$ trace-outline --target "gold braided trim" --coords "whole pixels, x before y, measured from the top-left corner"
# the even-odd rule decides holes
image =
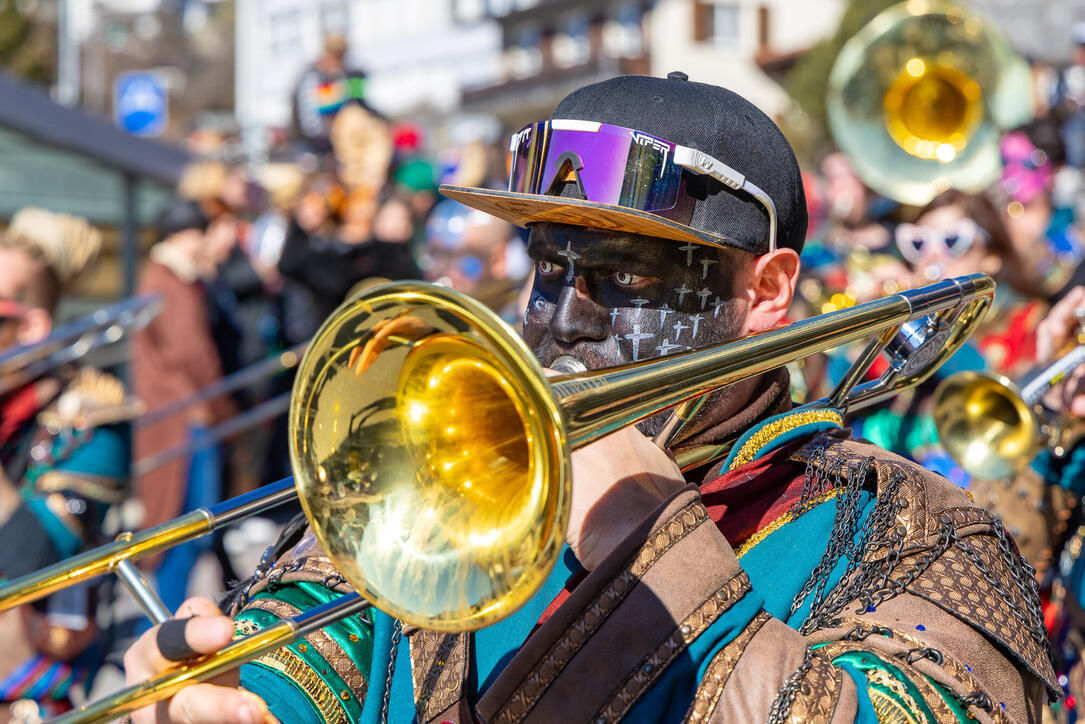
[[[712,658],[698,687],[693,701],[683,721],[693,724],[699,724],[710,719],[715,710],[729,677],[754,636],[771,617],[767,612],[761,611],[736,638],[727,644]]]
[[[705,508],[698,499],[684,507],[651,535],[631,563],[608,584],[547,652],[537,665],[493,718],[493,724],[517,723],[525,718],[541,696],[562,670],[633,588],[648,569],[668,550],[709,519]]]
[[[752,461],[758,455],[759,451],[777,437],[806,424],[821,422],[832,422],[842,426],[843,422],[842,414],[838,411],[833,409],[820,409],[797,412],[776,420],[769,422],[755,432],[742,446],[736,453],[729,469],[733,469]]]
[[[879,724],[922,724],[927,718],[912,708],[913,703],[909,697],[910,706],[906,707],[882,691],[868,688],[868,694]]]
[[[285,648],[280,648],[254,660],[254,663],[261,664],[280,672],[289,678],[302,689],[317,708],[324,720],[329,724],[345,724],[348,720],[347,714],[338,697],[326,683],[297,655]]]
[[[687,647],[740,598],[750,589],[749,579],[745,571],[740,571],[706,599],[699,607],[682,621],[657,649],[639,662],[636,669],[627,677],[593,718],[594,722],[613,722],[622,719],[634,704],[660,677],[666,669]]]
[[[800,512],[788,511],[757,531],[744,541],[735,551],[736,557],[740,559],[753,548],[770,535],[789,523],[799,518],[802,514],[823,503],[836,497],[840,492],[840,488],[833,488],[811,499],[809,506]]]
[[[873,669],[865,673],[868,683],[868,692],[880,723],[890,722],[904,724],[920,724],[925,721],[926,717],[918,702],[914,699],[902,682],[883,669]],[[882,691],[872,688],[873,684],[887,689],[898,697],[899,701]]]
[[[321,628],[305,636],[304,640],[316,647],[318,653],[345,683],[359,702],[364,701],[367,685],[367,681],[359,671],[356,664],[331,636]],[[266,610],[282,619],[294,617],[302,613],[300,609],[286,602],[270,598],[259,598],[250,602],[243,610],[252,609]]]
[[[245,619],[235,619],[233,623],[235,632],[235,639],[255,633],[261,630],[261,627],[253,621]]]
[[[51,470],[42,474],[35,483],[36,490],[40,493],[71,491],[89,499],[111,504],[119,503],[126,498],[126,492],[123,487],[121,479],[100,475],[58,470]]]

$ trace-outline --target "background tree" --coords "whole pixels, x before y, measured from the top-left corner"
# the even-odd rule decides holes
[[[15,0],[0,0],[0,70],[14,76],[49,86],[55,81],[56,69],[56,34],[55,17],[49,19],[48,3],[22,2]]]

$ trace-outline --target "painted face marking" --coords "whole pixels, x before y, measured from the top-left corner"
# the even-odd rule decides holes
[[[677,305],[681,306],[685,295],[694,292],[684,282],[682,287],[673,289],[678,295],[678,300]]]
[[[655,348],[660,354],[660,356],[665,356],[674,350],[680,349],[683,345],[670,344],[668,339],[664,339],[663,343]]]
[[[638,311],[638,316],[640,310],[644,305],[648,304],[650,300],[642,298],[636,298],[629,301],[636,307]]]
[[[660,315],[660,323],[661,328],[665,322],[667,316],[673,311],[668,305],[664,303],[659,309]]]
[[[581,254],[573,251],[571,248],[571,240],[567,240],[566,249],[557,251],[556,253],[564,258],[567,263],[568,269],[565,281],[567,283],[571,282],[574,276],[575,261],[581,258]]]
[[[676,337],[676,342],[680,340],[681,334],[685,329],[690,329],[689,325],[683,325],[681,319],[677,320],[672,328],[674,329]]]
[[[715,296],[715,301],[711,304],[714,308],[713,318],[718,318],[721,306],[725,306],[725,302],[722,302],[719,296]]]
[[[546,303],[544,299],[541,297],[534,300],[534,309],[538,310],[542,309]]]
[[[692,266],[693,260],[693,253],[699,246],[694,244],[690,243],[680,247],[678,249],[687,252],[687,267]]]
[[[691,334],[694,341],[695,341],[698,333],[700,321],[704,318],[702,314],[695,314],[688,319],[693,322],[692,330]]]
[[[625,335],[623,338],[632,342],[633,361],[639,361],[639,346],[641,340],[653,338],[654,334],[640,332],[639,324],[633,324],[633,332]]]
[[[696,293],[696,295],[700,300],[700,309],[704,310],[707,304],[708,297],[712,295],[711,290],[706,287]]]
[[[616,322],[616,318],[622,314],[618,308],[615,308],[610,311],[611,327],[613,328]]]
[[[709,268],[712,264],[718,263],[718,260],[705,258],[700,261],[703,270],[702,275],[702,280],[707,279]]]

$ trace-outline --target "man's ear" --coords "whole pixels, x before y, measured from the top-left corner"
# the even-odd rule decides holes
[[[747,316],[745,334],[751,334],[769,330],[782,323],[790,307],[799,274],[799,255],[792,249],[784,248],[755,258],[749,271],[749,288],[750,310]]]
[[[52,317],[46,310],[39,307],[34,307],[25,312],[18,324],[17,338],[18,344],[29,345],[37,343],[45,339],[52,330]]]

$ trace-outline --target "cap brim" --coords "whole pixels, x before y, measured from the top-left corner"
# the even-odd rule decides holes
[[[441,185],[438,192],[448,198],[522,227],[541,222],[565,224],[576,226],[629,232],[642,235],[719,247],[738,248],[726,238],[700,232],[690,227],[644,211],[575,199],[477,188]]]

